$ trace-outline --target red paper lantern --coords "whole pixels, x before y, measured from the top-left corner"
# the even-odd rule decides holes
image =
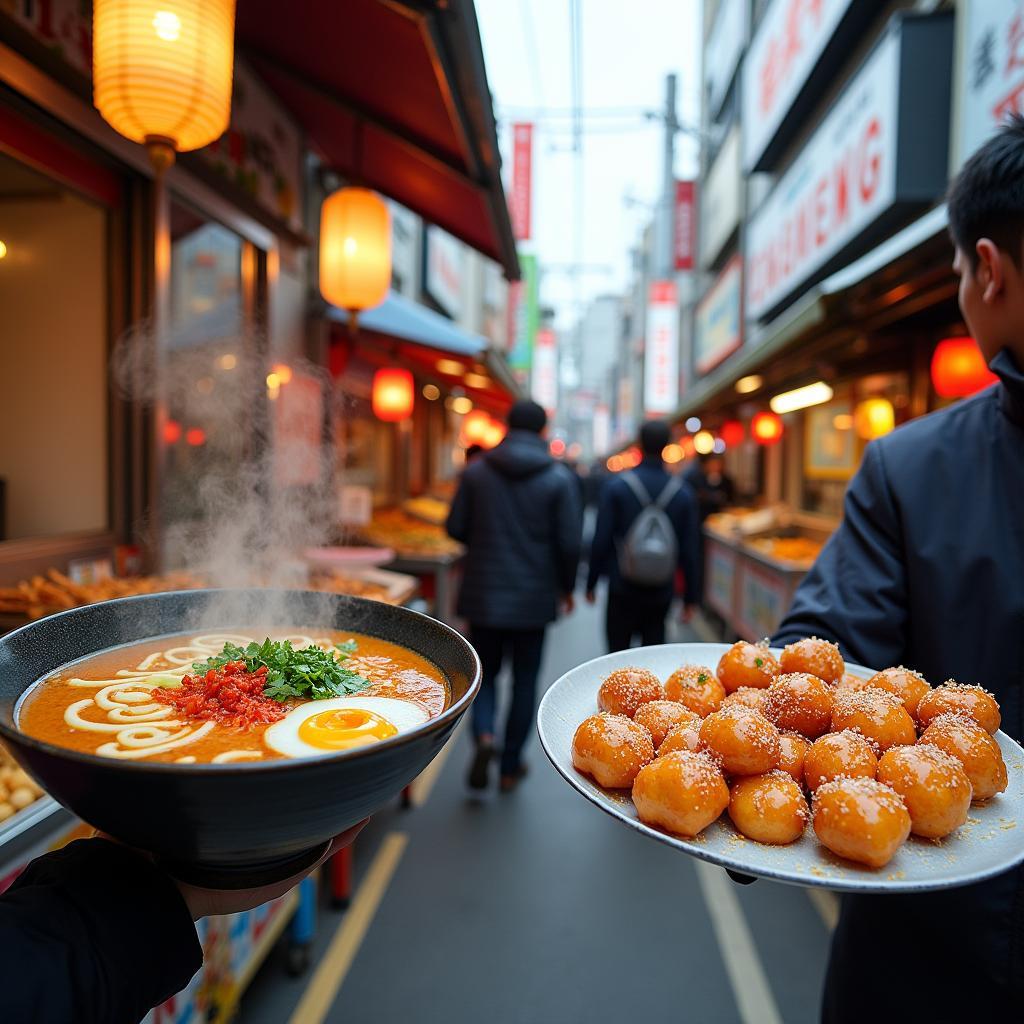
[[[727,446],[732,447],[739,445],[745,440],[745,431],[742,423],[737,420],[728,420],[723,423],[719,433],[720,438]]]
[[[175,444],[181,439],[183,431],[181,423],[173,419],[169,419],[164,423],[163,430],[163,438],[166,444]]]
[[[777,443],[782,439],[784,427],[781,418],[776,414],[769,412],[760,412],[755,415],[751,422],[751,434],[758,443],[764,445],[772,445]]]
[[[466,446],[473,444],[484,444],[491,421],[491,417],[485,410],[475,409],[466,415],[462,428],[462,434]]]
[[[372,394],[372,409],[377,418],[384,422],[398,422],[407,419],[412,415],[414,404],[414,380],[411,372],[401,368],[381,368],[374,375]]]
[[[507,428],[505,424],[494,418],[490,418],[483,437],[481,443],[485,448],[491,448],[495,447],[503,441],[507,432]]]
[[[188,429],[185,434],[185,439],[187,444],[193,447],[198,447],[206,444],[206,433],[202,428],[196,427]]]
[[[936,347],[931,362],[931,377],[936,393],[942,398],[957,398],[969,396],[990,385],[998,379],[988,368],[975,340],[969,336],[944,338]]]

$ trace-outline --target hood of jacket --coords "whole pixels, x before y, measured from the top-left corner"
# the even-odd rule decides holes
[[[999,397],[1001,409],[1008,418],[1024,429],[1024,373],[1009,350],[1004,348],[996,355],[989,367],[999,378],[1002,386]]]
[[[506,477],[516,479],[528,477],[537,473],[553,464],[554,460],[550,454],[547,443],[541,436],[526,430],[511,430],[502,442],[483,456],[488,464]]]

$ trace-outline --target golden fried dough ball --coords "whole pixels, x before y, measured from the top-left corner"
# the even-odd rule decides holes
[[[634,721],[650,730],[655,749],[658,749],[671,728],[677,725],[698,722],[700,717],[683,705],[677,702],[665,700],[655,700],[641,705],[634,716]]]
[[[947,713],[961,713],[975,721],[990,734],[997,732],[1001,723],[1000,705],[991,694],[980,686],[956,684],[950,681],[930,691],[921,701],[918,708],[918,719],[922,727],[926,727],[938,716]]]
[[[784,648],[779,660],[782,673],[799,672],[812,674],[829,683],[836,683],[844,676],[845,665],[837,644],[817,638],[809,638],[789,644]]]
[[[919,673],[901,666],[883,669],[866,680],[858,680],[857,689],[876,688],[893,693],[903,704],[905,709],[916,722],[918,706],[922,698],[930,692],[930,685]]]
[[[721,707],[730,706],[734,704],[742,704],[760,711],[761,707],[768,690],[764,688],[740,687],[727,695],[723,701]]]
[[[811,742],[804,737],[793,733],[782,733],[780,737],[780,752],[778,768],[788,773],[798,785],[803,786],[805,782],[804,775],[804,765],[805,757],[811,746]]]
[[[973,802],[986,800],[1005,790],[1008,783],[1007,771],[998,743],[986,730],[972,719],[962,714],[946,713],[932,720],[920,737],[920,744],[933,744],[960,761],[973,789]]]
[[[831,687],[817,676],[802,672],[781,674],[769,687],[764,697],[761,712],[781,730],[800,733],[814,740],[830,728],[833,695]]]
[[[725,690],[710,668],[705,666],[683,665],[670,676],[665,685],[665,695],[668,699],[682,703],[702,717],[719,709],[725,697]]]
[[[892,789],[873,779],[863,778],[840,778],[819,786],[813,797],[813,826],[820,842],[834,854],[877,868],[884,866],[908,837],[911,829],[911,817],[901,797]]]
[[[685,751],[674,751],[657,759],[640,770],[633,785],[632,796],[639,819],[645,823],[682,836],[693,837],[718,818],[729,804],[729,790],[716,763],[707,754]]]
[[[779,730],[758,711],[741,705],[732,705],[706,717],[700,727],[700,738],[702,746],[713,753],[721,763],[725,772],[731,775],[758,775],[774,769],[778,764],[780,749]]]
[[[776,770],[764,774],[736,779],[731,788],[729,810],[730,817],[737,829],[745,836],[758,842],[774,845],[785,845],[800,839],[809,818],[809,812],[801,788],[786,771]]]
[[[961,764],[956,758],[934,745],[920,743],[916,745],[892,748],[880,757],[877,780],[887,785],[902,797],[911,817],[913,834],[927,838],[941,838],[956,830],[966,821],[972,797],[971,784]]]
[[[887,691],[870,688],[857,691],[843,689],[834,694],[832,716],[832,730],[837,732],[850,728],[861,733],[875,744],[880,753],[893,746],[912,744],[916,739],[916,730],[914,722],[899,699]]]
[[[702,720],[695,712],[688,712],[692,717],[687,721],[671,727],[658,749],[658,756],[680,750],[696,752],[701,749],[699,732]]]
[[[612,671],[601,684],[598,694],[598,705],[600,710],[616,714],[621,714],[631,718],[642,704],[651,701],[663,699],[664,693],[660,680],[650,671],[634,667],[627,667]]]
[[[592,776],[598,784],[606,788],[626,788],[631,786],[639,770],[654,758],[654,747],[649,731],[625,716],[603,712],[586,719],[578,728],[573,738],[572,757],[574,767],[582,773]]]
[[[804,782],[809,790],[814,791],[826,783],[842,777],[856,777],[875,778],[878,761],[872,744],[860,733],[850,730],[846,730],[821,736],[811,745],[804,758],[803,764]]]
[[[779,673],[779,664],[769,651],[767,643],[755,644],[742,640],[735,643],[720,659],[717,668],[717,676],[727,693],[731,693],[743,687],[766,688]]]

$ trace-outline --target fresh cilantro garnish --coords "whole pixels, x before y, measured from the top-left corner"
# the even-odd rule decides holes
[[[344,665],[344,661],[358,648],[352,639],[336,646],[337,655],[316,646],[295,650],[289,641],[275,641],[268,638],[261,643],[251,642],[244,648],[227,642],[222,651],[204,662],[194,664],[193,668],[198,673],[221,669],[230,662],[242,662],[250,673],[267,667],[264,695],[280,702],[295,698],[316,700],[353,694],[367,687],[370,681]]]
[[[763,659],[760,657],[755,657],[755,665],[759,668],[763,666]]]
[[[704,683],[708,680],[708,675],[702,672],[698,674],[697,681],[700,685]]]

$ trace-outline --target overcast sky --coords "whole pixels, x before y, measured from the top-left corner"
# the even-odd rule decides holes
[[[581,276],[582,298],[623,290],[628,280],[629,250],[635,244],[661,187],[663,134],[661,123],[644,119],[643,112],[664,110],[665,76],[673,70],[679,76],[677,114],[682,123],[696,124],[699,118],[700,0],[580,0],[582,29],[582,107],[596,116],[585,116],[583,138],[583,262],[609,269]],[[511,167],[511,121],[534,119],[533,240],[522,248],[537,253],[542,270],[541,301],[556,308],[560,328],[573,323],[574,290],[567,269],[574,261],[574,162],[568,113],[572,106],[572,44],[570,0],[476,0],[506,173]],[[696,143],[681,133],[676,141],[676,176],[695,176],[697,164]],[[644,205],[626,205],[627,196]]]

